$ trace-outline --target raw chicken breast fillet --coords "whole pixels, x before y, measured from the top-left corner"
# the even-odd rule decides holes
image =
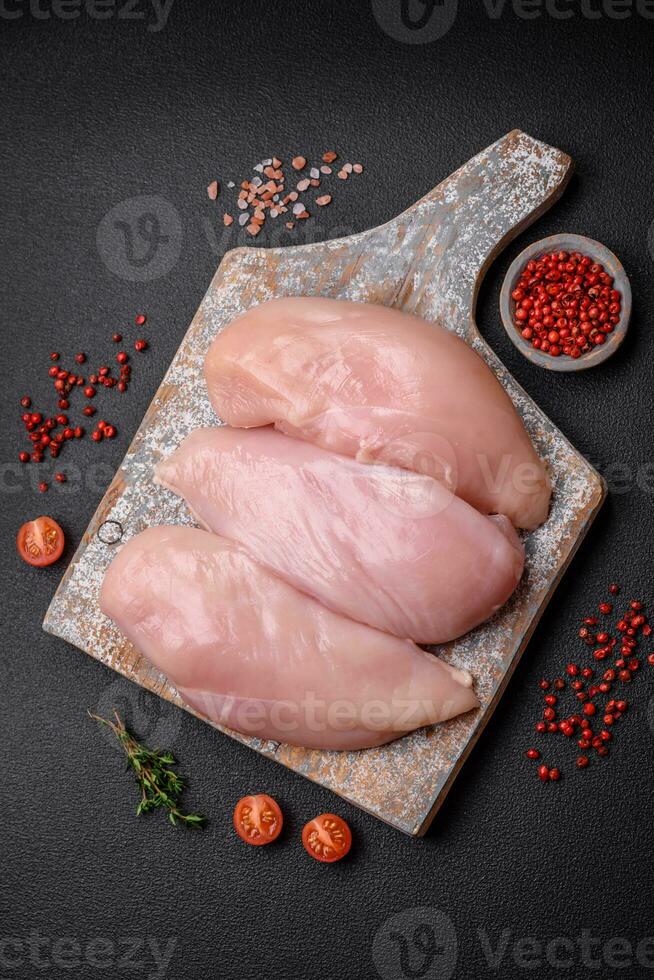
[[[386,307],[321,298],[293,297],[269,301],[253,308],[227,326],[213,342],[204,366],[210,398],[220,418],[231,426],[250,427],[274,423],[281,431],[364,462],[382,462],[434,476],[483,514],[506,514],[516,527],[535,528],[547,518],[551,491],[549,478],[508,395],[484,361],[459,337],[436,325]]]
[[[395,635],[423,643],[443,643],[465,633],[492,615],[514,591],[523,570],[524,551],[515,531],[506,517],[489,518],[479,513],[432,478],[394,467],[367,465],[282,434],[269,427],[247,430],[226,427],[195,430],[156,470],[156,480],[185,498],[200,525],[244,546],[251,555],[295,587],[311,595],[335,611]]]
[[[469,672],[455,669],[406,640],[396,638],[336,614],[266,570],[238,545],[198,529],[163,526],[146,530],[124,546],[107,571],[101,590],[100,606],[138,650],[172,682],[187,703],[213,721],[242,733],[315,748],[359,749],[385,743],[413,729],[445,720],[478,706]]]

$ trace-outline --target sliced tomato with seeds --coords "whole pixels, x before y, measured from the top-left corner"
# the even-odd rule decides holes
[[[283,817],[280,807],[274,799],[266,794],[257,794],[242,798],[236,805],[233,815],[233,825],[240,838],[247,843],[257,846],[269,844],[277,838],[281,832],[283,824]]]
[[[61,556],[64,548],[65,540],[64,532],[55,520],[47,516],[43,516],[25,523],[20,529],[17,536],[17,549],[21,558],[32,566],[39,567],[45,567],[57,561]]]
[[[339,816],[329,813],[324,813],[310,821],[304,826],[302,834],[302,842],[307,852],[316,860],[326,863],[333,863],[343,858],[349,852],[352,842],[352,835],[348,824]]]

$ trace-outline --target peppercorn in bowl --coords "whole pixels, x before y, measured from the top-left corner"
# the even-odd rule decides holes
[[[500,310],[504,326],[511,341],[532,363],[553,371],[579,371],[592,367],[608,359],[620,346],[626,334],[631,314],[631,288],[626,272],[615,255],[602,244],[584,236],[569,234],[559,234],[534,243],[521,252],[509,268],[500,294]]]

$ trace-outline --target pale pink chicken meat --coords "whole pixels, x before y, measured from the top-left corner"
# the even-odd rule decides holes
[[[552,485],[508,395],[482,358],[457,336],[433,323],[385,307],[314,297],[291,297],[273,300],[254,307],[228,325],[214,340],[204,365],[210,398],[220,418],[231,426],[250,427],[273,424],[283,432],[364,462],[383,462],[434,476],[483,514],[506,514],[516,527],[535,528],[547,518]]]
[[[430,477],[389,466],[369,466],[282,434],[269,427],[247,430],[224,427],[194,430],[173,454],[158,464],[154,479],[183,497],[200,525],[244,546],[252,556],[295,587],[311,595],[331,609],[394,635],[423,643],[443,643],[460,636],[490,617],[514,591],[523,570],[524,550],[514,529],[506,517],[487,518]]]
[[[413,729],[443,721],[478,706],[470,674],[450,666],[412,644],[336,614],[266,570],[240,546],[218,536],[193,528],[161,526],[144,531],[126,544],[108,568],[101,590],[100,607],[149,662],[168,677],[188,704],[213,721],[242,733],[315,748],[353,750],[383,744]]]

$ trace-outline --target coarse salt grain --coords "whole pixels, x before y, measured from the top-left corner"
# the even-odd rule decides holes
[[[321,185],[321,175],[327,176],[334,173],[330,165],[337,157],[336,151],[327,151],[322,155],[323,165],[310,167],[309,176],[299,180],[294,191],[285,192],[286,177],[282,168],[283,163],[277,156],[262,161],[253,167],[255,174],[252,179],[241,181],[237,206],[242,213],[237,217],[240,227],[246,226],[249,234],[253,236],[258,234],[267,217],[272,219],[288,212],[288,203],[293,202],[293,213],[296,220],[309,218],[310,214],[304,202],[298,200],[299,193]],[[339,179],[346,180],[350,174],[364,172],[361,164],[344,163],[338,173]],[[308,166],[306,157],[299,155],[290,159],[293,170],[301,170]],[[323,207],[332,202],[332,194],[323,194],[315,199],[316,206]],[[225,212],[222,219],[226,227],[232,224],[235,218]],[[290,230],[295,226],[296,221],[288,221],[285,226]],[[208,193],[212,196],[215,187],[209,184]],[[220,190],[219,182],[215,181],[216,196]],[[237,185],[231,181],[226,185],[232,188]],[[267,179],[266,183],[259,174],[264,174]]]

